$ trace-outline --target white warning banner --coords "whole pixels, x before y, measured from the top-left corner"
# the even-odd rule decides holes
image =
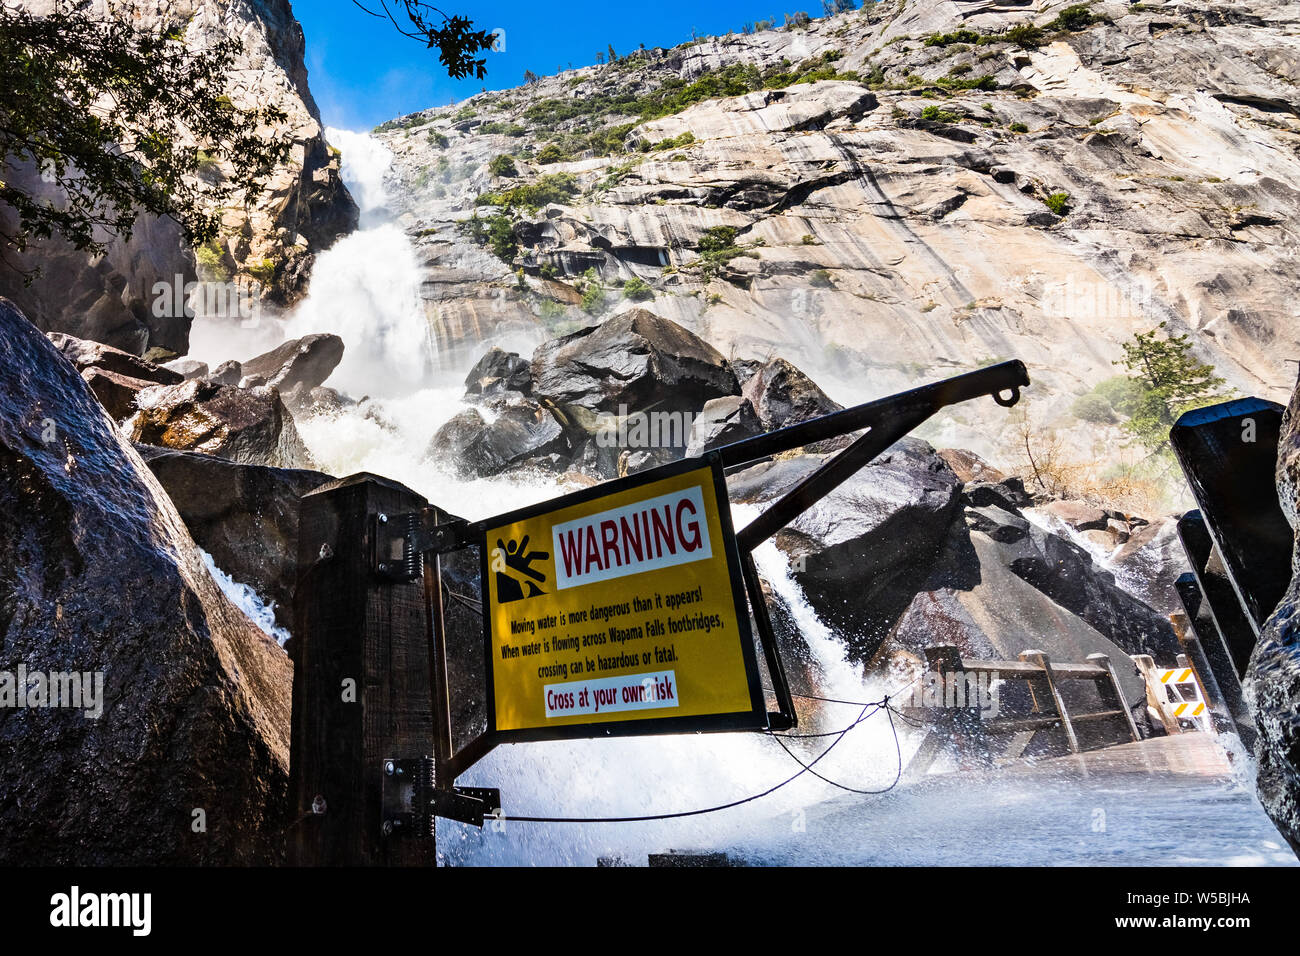
[[[679,707],[678,691],[675,672],[671,671],[625,675],[614,677],[545,685],[546,718]]]

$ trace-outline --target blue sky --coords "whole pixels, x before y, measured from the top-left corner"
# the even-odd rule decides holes
[[[362,131],[396,116],[461,100],[484,89],[503,89],[521,84],[525,68],[539,74],[554,74],[556,69],[589,65],[611,44],[620,55],[644,45],[670,47],[690,39],[694,28],[700,35],[739,31],[745,22],[774,18],[780,24],[785,13],[805,10],[812,16],[822,16],[821,0],[800,0],[780,5],[774,0],[656,0],[651,4],[621,0],[447,0],[446,12],[469,16],[479,28],[504,31],[504,51],[487,53],[487,79],[452,82],[440,68],[436,52],[398,34],[388,21],[371,18],[347,0],[294,0],[294,11],[305,32],[310,85],[327,125]],[[379,0],[363,0],[375,10]],[[401,7],[390,0],[390,9]]]

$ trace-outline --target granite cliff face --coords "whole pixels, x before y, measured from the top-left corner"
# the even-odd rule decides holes
[[[308,87],[304,56],[304,36],[287,0],[143,0],[130,6],[142,28],[153,30],[181,29],[188,47],[198,49],[214,37],[238,36],[245,46],[229,77],[227,92],[236,106],[272,102],[288,115],[284,125],[264,131],[268,137],[288,137],[293,144],[288,162],[273,172],[258,198],[223,211],[221,237],[195,255],[172,220],[142,217],[130,241],[113,240],[107,255],[93,258],[57,239],[32,244],[26,256],[15,258],[23,268],[39,267],[42,275],[28,287],[12,269],[0,270],[0,294],[9,296],[39,328],[103,342],[142,355],[163,358],[187,352],[189,319],[156,307],[155,282],[174,283],[177,274],[189,281],[237,282],[273,303],[290,303],[304,293],[314,254],[355,228],[358,210],[339,177],[339,156],[327,146],[318,110]],[[14,168],[4,173],[40,196],[50,191],[33,168]],[[39,15],[53,9],[52,0],[25,0],[21,5]],[[216,158],[200,175],[221,177],[231,172]],[[105,5],[82,0],[74,5],[95,12]],[[0,209],[0,224],[11,213]]]
[[[1300,5],[1273,2],[1129,4],[1104,2],[1062,16],[1063,4],[903,0],[786,28],[700,40],[674,49],[646,51],[386,123],[377,132],[394,153],[394,211],[421,249],[425,307],[447,363],[462,367],[479,342],[573,328],[653,293],[644,306],[696,332],[734,358],[786,357],[818,378],[880,395],[1009,356],[1027,361],[1034,384],[1030,413],[1095,437],[1099,431],[1071,416],[1073,400],[1115,370],[1121,342],[1161,321],[1192,336],[1198,352],[1243,392],[1285,401],[1300,335],[1293,311],[1297,155]],[[927,437],[946,445],[974,444],[986,424],[952,417]]]

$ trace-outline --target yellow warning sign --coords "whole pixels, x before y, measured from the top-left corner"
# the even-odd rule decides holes
[[[753,712],[760,705],[748,620],[740,620],[736,568],[729,554],[730,523],[719,508],[719,477],[712,467],[702,466],[566,505],[516,519],[486,531],[488,607],[495,727],[500,731]]]

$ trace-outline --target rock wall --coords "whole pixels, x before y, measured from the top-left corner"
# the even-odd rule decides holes
[[[1283,401],[1291,382],[1283,360],[1300,348],[1291,306],[1300,168],[1295,84],[1300,78],[1300,5],[1263,0],[1241,3],[1092,4],[1104,20],[1074,31],[1051,26],[1037,49],[1009,42],[934,40],[962,29],[987,38],[1018,24],[1050,25],[1063,5],[1038,2],[1007,4],[906,0],[813,21],[805,28],[716,37],[576,70],[393,121],[378,131],[395,154],[396,208],[424,256],[426,308],[446,359],[454,363],[482,341],[565,331],[623,307],[623,283],[636,277],[653,289],[652,309],[701,335],[730,358],[785,357],[824,383],[883,395],[996,359],[1018,357],[1031,368],[1033,412],[1080,431],[1082,444],[1106,432],[1071,415],[1073,399],[1115,372],[1121,342],[1165,319],[1242,392]],[[511,213],[518,257],[504,263],[457,224],[500,211],[476,197],[534,184],[554,173],[574,176],[573,194]],[[719,88],[673,114],[642,122],[636,99],[672,84],[713,78]],[[938,443],[988,449],[988,421],[949,415]],[[753,68],[778,85],[726,97],[721,71]],[[735,254],[710,266],[700,242],[716,227],[734,228]],[[581,308],[589,268],[606,289],[604,312]],[[493,176],[486,166],[499,154],[512,154],[518,175]],[[603,130],[624,150],[603,156],[586,146]]]
[[[326,144],[319,112],[308,87],[303,34],[287,0],[140,0],[129,4],[114,1],[107,6],[116,12],[129,7],[145,29],[182,28],[186,44],[196,50],[214,37],[239,36],[246,47],[230,76],[226,92],[237,106],[274,102],[288,115],[284,125],[265,131],[269,137],[289,137],[293,144],[288,162],[270,174],[264,192],[248,205],[233,203],[222,214],[221,236],[212,247],[201,270],[172,220],[142,216],[131,241],[112,240],[107,256],[93,258],[57,238],[33,243],[25,256],[12,257],[23,268],[39,267],[43,275],[28,287],[14,270],[0,269],[0,293],[10,297],[41,330],[66,332],[159,359],[187,352],[189,319],[171,309],[154,308],[161,298],[153,285],[176,280],[239,281],[273,303],[287,303],[303,295],[314,255],[357,226],[357,209],[339,175],[339,158]],[[39,196],[49,189],[30,167],[4,171]],[[21,5],[39,14],[53,9],[52,0],[23,0]],[[103,0],[79,0],[73,6],[102,12]],[[232,170],[217,161],[203,176],[225,176]],[[0,208],[0,229],[12,214]]]
[[[1293,561],[1295,576],[1288,591],[1269,620],[1251,656],[1243,688],[1254,715],[1259,735],[1256,745],[1258,768],[1257,787],[1262,803],[1292,846],[1300,853],[1300,389],[1296,390],[1284,415],[1277,468],[1278,494],[1284,512],[1298,536]]]
[[[277,859],[282,838],[288,785],[291,667],[287,655],[223,596],[167,496],[129,443],[121,437],[72,364],[6,300],[0,298],[0,334],[7,346],[7,373],[0,377],[0,704],[0,863],[21,864],[265,863]],[[73,673],[102,676],[96,716],[77,706],[40,706],[39,678]],[[16,705],[20,667],[33,683],[21,689],[29,706]]]

